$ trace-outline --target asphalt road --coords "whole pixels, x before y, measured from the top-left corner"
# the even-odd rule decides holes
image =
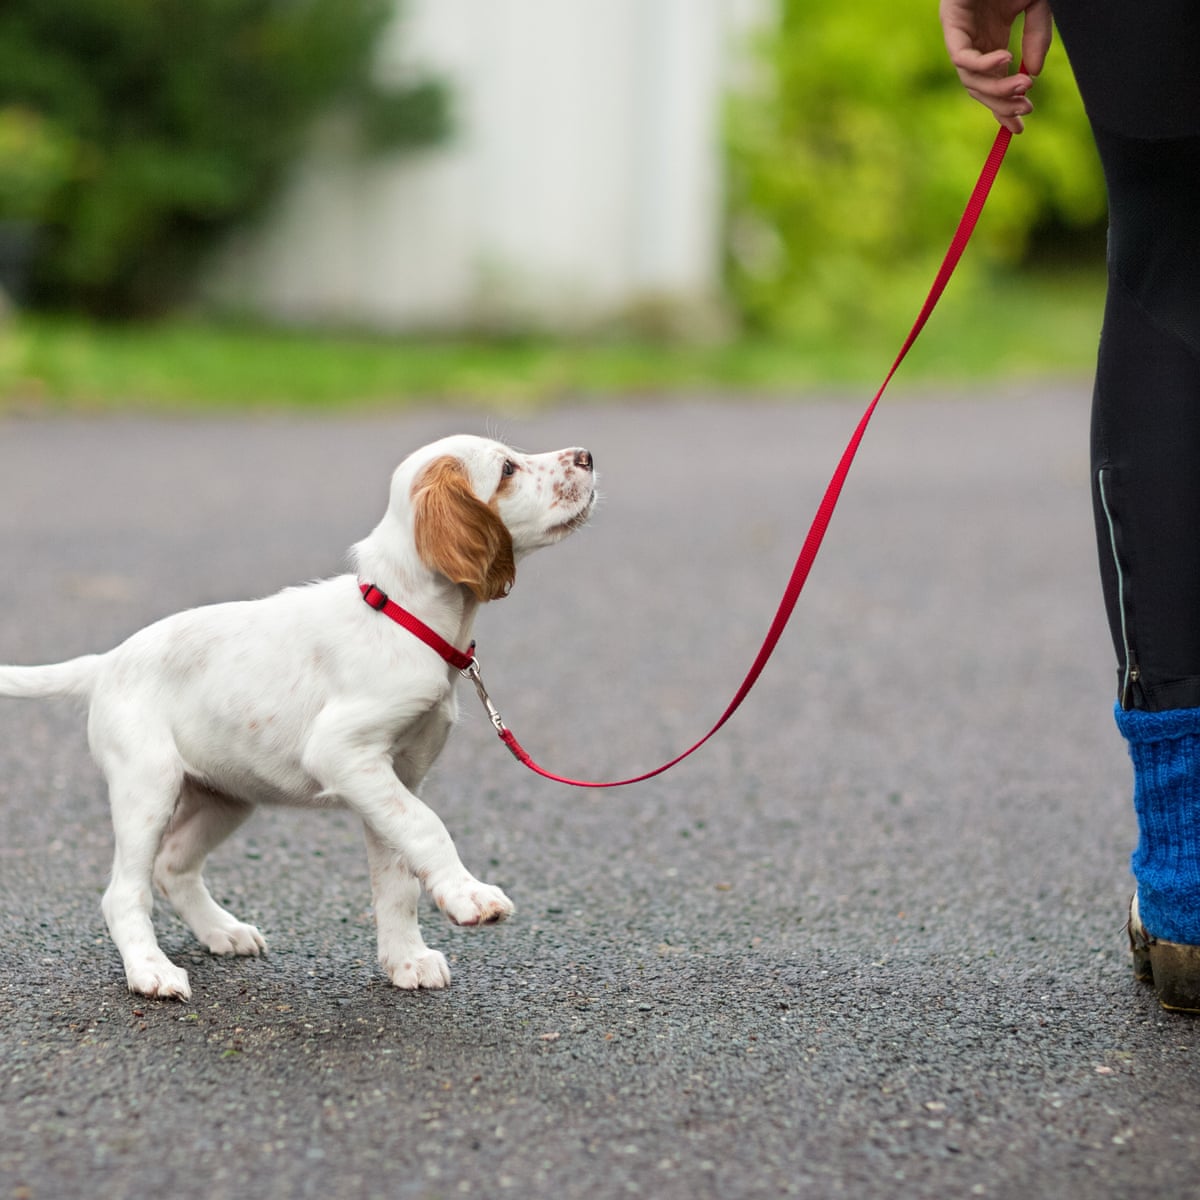
[[[502,750],[464,683],[464,718],[426,789],[471,867],[516,900],[517,916],[501,928],[459,931],[427,908],[425,938],[449,955],[455,981],[445,993],[401,994],[376,969],[365,852],[349,815],[263,812],[216,854],[209,873],[216,897],[265,931],[270,957],[239,962],[206,957],[169,911],[156,916],[164,949],[189,970],[195,997],[186,1005],[130,997],[97,907],[112,853],[104,794],[70,705],[5,702],[0,707],[0,1200],[82,1197],[555,1197],[1117,1197],[1200,1196],[1200,1023],[1164,1014],[1129,974],[1122,929],[1133,829],[1127,761],[1112,724],[1113,658],[1100,612],[1086,491],[1086,387],[1050,387],[981,398],[893,396],[881,407],[794,622],[759,687],[715,742],[666,776],[625,792],[579,793],[536,779]],[[604,776],[649,768],[696,739],[722,709],[752,658],[860,402],[580,404],[500,425],[499,434],[531,451],[581,443],[595,452],[605,499],[588,531],[526,562],[512,596],[483,612],[477,632],[490,689],[526,747],[554,770]],[[0,661],[40,662],[107,647],[152,618],[191,604],[254,595],[342,569],[344,549],[376,522],[393,463],[434,434],[497,427],[478,413],[436,411],[349,419],[3,419],[0,430]]]

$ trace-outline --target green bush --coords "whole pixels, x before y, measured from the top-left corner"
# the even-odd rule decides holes
[[[214,238],[264,205],[297,155],[315,116],[335,106],[360,116],[364,147],[420,145],[445,135],[448,103],[440,85],[425,78],[385,89],[371,82],[370,68],[382,29],[396,16],[394,0],[6,0],[0,8],[0,111],[31,113],[71,151],[69,169],[39,204],[40,234],[33,281],[35,297],[46,304],[68,305],[107,315],[160,310],[180,297]]]
[[[779,0],[780,23],[757,42],[748,82],[731,100],[727,125],[728,198],[727,281],[734,302],[748,328],[783,333],[906,327],[928,286],[997,128],[992,116],[964,93],[947,59],[933,0]],[[1065,56],[1057,44],[1031,95],[1036,107],[1022,136],[1015,139],[956,287],[987,263],[1018,263],[1039,227],[1082,228],[1104,220],[1103,183],[1084,115]]]
[[[69,177],[74,148],[69,138],[51,122],[32,110],[14,105],[0,107],[0,222],[35,224],[43,218],[53,197]]]

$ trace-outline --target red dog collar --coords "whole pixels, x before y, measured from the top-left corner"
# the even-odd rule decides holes
[[[466,654],[457,649],[424,623],[390,599],[384,592],[373,584],[360,582],[359,587],[368,606],[382,613],[407,630],[437,652],[447,663],[461,671],[466,671],[475,662],[473,654],[474,641]]]

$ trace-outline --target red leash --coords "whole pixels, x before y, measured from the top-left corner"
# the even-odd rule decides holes
[[[500,737],[517,759],[537,774],[556,782],[582,788],[622,787],[648,780],[672,768],[710,740],[734,714],[758,679],[785,630],[822,543],[846,479],[868,425],[887,386],[924,327],[946,287],[974,231],[1013,135],[1003,127],[998,133],[926,299],[915,322],[883,382],[859,422],[828,485],[794,567],[781,602],[757,657],[733,698],[712,729],[687,750],[657,768],[630,778],[606,782],[575,780],[549,772],[535,762],[504,723],[486,691],[475,658],[463,671],[472,681]]]

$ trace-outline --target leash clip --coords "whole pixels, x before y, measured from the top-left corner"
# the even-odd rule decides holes
[[[491,700],[482,679],[478,657],[473,655],[470,665],[461,671],[462,675],[471,680],[492,724],[501,736],[508,732],[505,724],[498,710]]]

